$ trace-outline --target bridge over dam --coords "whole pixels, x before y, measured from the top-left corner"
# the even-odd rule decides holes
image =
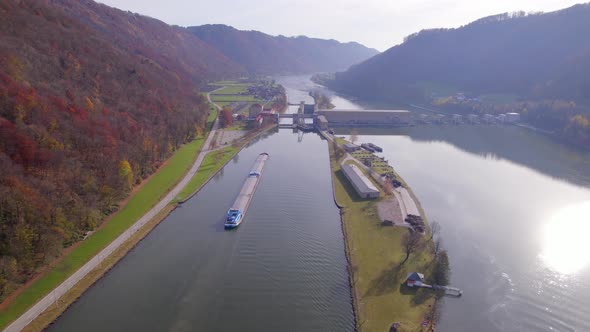
[[[280,114],[278,119],[292,119],[292,122],[279,121],[279,127],[284,128],[291,128],[305,124],[305,119],[312,119],[315,126],[325,130],[329,127],[396,127],[409,125],[413,122],[412,113],[406,110],[358,110],[332,109],[330,110],[318,110],[313,113],[306,113]]]
[[[317,104],[309,104],[304,101],[300,101],[297,113],[283,114],[278,115],[279,128],[296,128],[307,129],[315,127],[324,130],[330,127],[393,127],[406,126],[413,123],[412,111],[404,110],[370,110],[348,109],[328,109],[324,110],[318,109]],[[293,120],[291,123],[279,120],[288,118]],[[313,125],[306,123],[306,119],[313,119]]]

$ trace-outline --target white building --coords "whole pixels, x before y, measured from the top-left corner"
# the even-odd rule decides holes
[[[510,113],[506,113],[506,116],[505,121],[509,123],[513,123],[521,121],[520,120],[520,114],[518,113],[512,112]]]

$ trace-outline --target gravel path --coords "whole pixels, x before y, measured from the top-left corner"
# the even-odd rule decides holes
[[[396,226],[408,226],[404,221],[403,213],[398,200],[394,197],[381,201],[377,203],[377,207],[378,215],[381,221],[390,221]]]

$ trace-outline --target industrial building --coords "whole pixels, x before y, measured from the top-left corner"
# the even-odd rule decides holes
[[[353,152],[359,150],[360,148],[359,146],[352,143],[346,143],[348,144],[344,144],[344,150],[347,152]]]
[[[343,164],[341,168],[344,174],[353,186],[360,197],[365,198],[379,198],[380,192],[371,181],[359,168],[359,167],[353,164]]]
[[[315,118],[316,126],[321,130],[328,130],[328,121],[325,116],[321,115],[320,115]]]
[[[331,127],[337,126],[372,127],[376,126],[387,127],[404,126],[410,124],[412,119],[411,112],[404,110],[355,110],[333,109],[331,110],[319,110],[315,113],[325,117]]]

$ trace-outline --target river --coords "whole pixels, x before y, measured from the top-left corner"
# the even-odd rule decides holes
[[[339,216],[332,200],[327,145],[315,134],[298,135],[282,129],[248,147],[193,199],[172,214],[60,318],[52,329],[61,331],[144,330],[235,330],[345,331],[354,329]],[[451,284],[464,290],[463,298],[445,298],[439,331],[590,331],[590,241],[586,240],[590,229],[590,153],[558,143],[547,137],[528,130],[514,127],[456,126],[423,126],[386,130],[361,130],[357,143],[372,142],[384,147],[383,154],[412,187],[429,217],[442,225],[441,237],[450,258],[452,271]],[[271,156],[247,218],[236,232],[223,232],[222,217],[240,188],[244,176],[258,153],[266,150]],[[287,88],[290,102],[297,103],[313,85],[305,76],[277,79]],[[340,108],[360,108],[359,104],[334,94],[333,103]],[[336,134],[346,136],[350,131],[338,129]]]
[[[441,238],[450,258],[452,271],[451,284],[465,291],[462,299],[448,298],[443,301],[442,317],[437,330],[444,332],[471,331],[590,331],[590,241],[586,238],[590,232],[590,152],[558,143],[550,137],[521,128],[508,126],[420,126],[395,129],[360,129],[357,144],[371,142],[385,148],[382,154],[413,188],[431,221],[436,220],[442,225]],[[363,108],[358,104],[324,89],[337,108]],[[318,88],[302,76],[282,81],[300,89]],[[335,133],[349,138],[350,130],[344,129]]]
[[[317,134],[298,135],[289,129],[271,133],[242,150],[227,166],[192,199],[174,211],[109,272],[93,286],[50,327],[50,331],[335,331],[354,331],[354,323],[348,274],[339,211],[333,201],[328,146]],[[239,191],[255,159],[262,152],[269,152],[269,157],[256,193],[242,225],[236,231],[224,231],[223,218]]]

